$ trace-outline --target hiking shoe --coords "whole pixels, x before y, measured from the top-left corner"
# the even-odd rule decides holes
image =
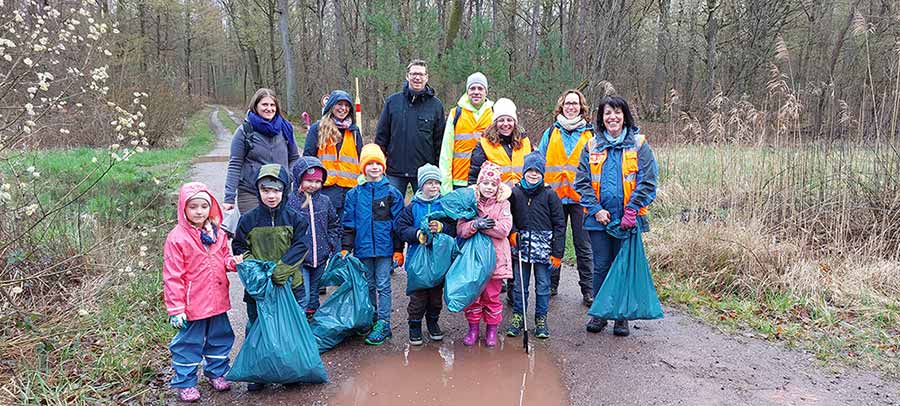
[[[438,323],[438,318],[431,319],[426,317],[426,323],[429,336],[433,341],[441,341],[444,337],[444,333],[440,327]]]
[[[600,333],[607,325],[607,320],[601,318],[591,317],[591,318],[586,325],[586,331],[593,333]]]
[[[519,336],[522,332],[524,319],[522,315],[518,313],[514,313],[511,320],[509,325],[506,331],[506,335],[510,337],[515,337]]]
[[[488,347],[496,347],[498,340],[497,334],[498,326],[490,324],[486,326],[485,345]]]
[[[507,280],[504,279],[502,282],[501,288],[501,292],[499,293],[505,293],[509,290],[511,290],[511,288],[508,288]]]
[[[558,294],[558,287],[551,287],[550,292],[550,296],[557,296]]]
[[[589,307],[593,304],[594,299],[592,295],[589,293],[584,293],[582,302],[584,306]]]
[[[373,327],[371,332],[367,336],[365,340],[366,344],[373,345],[380,345],[384,343],[387,339],[391,337],[390,323],[386,321],[382,320],[378,320]]]
[[[614,336],[620,336],[624,337],[629,335],[630,332],[627,320],[616,320],[614,324],[613,331]]]
[[[541,316],[535,316],[535,328],[534,333],[537,338],[545,339],[550,337],[549,330],[547,324],[547,318],[546,314]]]
[[[421,345],[424,343],[422,335],[422,325],[421,321],[409,321],[409,343],[416,346]]]
[[[265,388],[265,384],[261,383],[254,383],[252,382],[247,384],[247,392],[257,392],[262,390]]]
[[[179,395],[179,399],[183,402],[194,402],[200,400],[201,396],[199,390],[195,387],[190,387],[188,388],[183,388],[178,391]]]
[[[469,323],[469,330],[464,338],[463,342],[465,346],[473,346],[477,342],[479,335],[480,323]]]
[[[224,376],[220,376],[215,378],[210,379],[210,383],[216,391],[220,392],[227,391],[231,389],[231,383],[226,380]]]
[[[320,295],[324,295],[328,292],[326,292],[326,287],[322,286],[318,288],[318,294]]]

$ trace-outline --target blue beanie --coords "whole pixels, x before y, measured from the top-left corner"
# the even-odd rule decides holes
[[[543,176],[545,172],[545,168],[546,162],[543,154],[539,151],[534,151],[525,156],[524,160],[523,173],[528,171],[530,169],[535,169]]]
[[[349,103],[352,109],[353,105],[353,102],[350,94],[342,90],[333,90],[330,94],[322,111],[323,116],[328,112],[340,101],[345,101]],[[349,114],[349,118],[354,118],[351,110],[351,114]]]

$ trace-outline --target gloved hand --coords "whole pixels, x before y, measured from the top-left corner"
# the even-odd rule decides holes
[[[295,274],[297,268],[284,263],[279,260],[276,265],[273,271],[272,277],[272,281],[277,285],[281,285],[287,282],[290,277]],[[301,276],[301,284],[302,282],[302,274]],[[297,283],[296,279],[293,283]]]
[[[625,208],[624,213],[621,219],[620,224],[620,228],[623,230],[627,230],[636,227],[636,221],[637,211],[629,207],[630,208]]]
[[[436,220],[432,220],[428,223],[429,225],[429,230],[430,232],[435,234],[437,233],[441,233],[443,228],[443,224],[440,222]]]
[[[298,267],[294,273],[291,286],[293,288],[291,289],[296,288],[304,283],[304,280],[302,271],[302,267],[298,266]]]
[[[562,259],[551,256],[550,259],[551,263],[549,269],[550,272],[557,272],[560,270],[561,264],[561,260]]]
[[[395,252],[393,255],[393,264],[394,268],[398,267],[402,267],[404,264],[404,256],[402,252]]]
[[[171,326],[176,329],[182,329],[187,327],[187,318],[185,313],[181,313],[169,317],[169,321]]]
[[[427,245],[429,235],[421,230],[417,230],[417,238],[418,242],[422,245]]]
[[[476,230],[482,230],[489,229],[493,228],[496,224],[494,220],[488,217],[480,217],[474,220],[473,225]]]
[[[513,248],[517,246],[517,239],[518,233],[514,231],[515,232],[511,232],[508,238],[511,248]]]
[[[349,251],[345,249],[340,251],[340,255],[341,259],[346,259],[349,253]]]

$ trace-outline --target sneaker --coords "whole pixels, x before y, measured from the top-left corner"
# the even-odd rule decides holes
[[[594,300],[593,296],[589,293],[584,293],[582,302],[584,306],[589,307],[593,304],[593,300]]]
[[[498,343],[498,339],[497,335],[498,325],[492,325],[490,324],[486,326],[485,343],[486,347],[496,347],[497,343]]]
[[[551,287],[550,292],[550,296],[557,296],[558,294],[558,287]]]
[[[179,399],[183,402],[194,402],[200,400],[201,396],[199,390],[195,387],[190,387],[188,388],[183,388],[178,391],[179,395]]]
[[[231,389],[231,383],[224,378],[224,376],[220,376],[215,378],[210,379],[210,383],[216,391],[220,392],[227,391]]]
[[[373,345],[380,345],[384,343],[387,339],[391,337],[390,323],[386,321],[382,320],[378,320],[373,327],[371,331],[367,336],[365,340],[366,344]]]
[[[502,282],[501,288],[501,292],[499,293],[505,293],[509,290],[511,291],[512,289],[507,287],[507,280],[504,279]]]
[[[547,318],[546,314],[541,316],[535,316],[535,328],[534,333],[537,338],[545,339],[550,337],[549,330],[547,323]]]
[[[328,292],[326,292],[326,287],[323,286],[318,288],[318,294],[320,295],[324,295]]]
[[[522,332],[524,319],[522,314],[514,313],[511,320],[509,325],[506,331],[506,335],[510,337],[515,337],[519,336]]]
[[[627,320],[616,320],[614,324],[613,331],[614,336],[623,336],[621,337],[628,336],[630,333],[629,328]]]
[[[256,383],[252,382],[247,384],[247,392],[257,392],[262,390],[265,388],[265,384],[261,383]]]
[[[586,331],[593,333],[600,333],[607,325],[607,320],[600,318],[592,317],[586,325]]]
[[[416,346],[421,345],[424,343],[422,335],[422,330],[421,321],[409,321],[409,343]]]
[[[434,341],[441,341],[444,337],[444,333],[440,327],[438,323],[438,318],[431,319],[426,317],[426,324],[430,339]]]

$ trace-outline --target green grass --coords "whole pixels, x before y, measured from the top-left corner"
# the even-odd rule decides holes
[[[92,215],[108,221],[100,225],[96,233],[118,233],[130,238],[95,255],[93,265],[118,264],[119,269],[94,268],[103,286],[84,286],[99,292],[81,308],[71,308],[58,315],[36,314],[19,320],[17,333],[14,338],[23,343],[7,350],[4,358],[18,361],[12,372],[16,378],[12,398],[5,398],[9,393],[0,395],[0,401],[12,404],[107,404],[153,400],[153,386],[165,386],[157,375],[168,363],[166,343],[173,335],[162,303],[161,250],[168,227],[159,227],[171,219],[171,198],[185,178],[192,158],[211,150],[214,138],[207,126],[209,109],[190,115],[179,147],[141,153],[115,165],[86,196],[82,209]],[[59,189],[45,190],[40,199],[52,202],[63,192],[62,188],[104,164],[105,150],[84,149],[31,152],[26,165],[34,165],[45,179],[58,179]],[[138,219],[137,225],[121,227],[125,215]],[[141,258],[138,248],[142,245],[148,248],[146,256]],[[96,156],[100,163],[91,162]]]
[[[220,108],[218,112],[218,117],[223,126],[227,129],[229,133],[233,133],[237,129],[237,125],[230,117],[227,112],[224,108]]]

